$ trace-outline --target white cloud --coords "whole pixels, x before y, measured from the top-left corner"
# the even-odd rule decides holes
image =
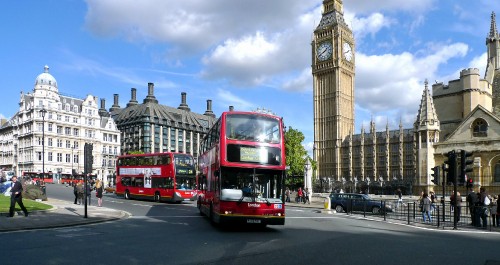
[[[279,45],[271,40],[266,39],[262,32],[256,32],[255,36],[246,36],[240,40],[229,39],[223,45],[219,45],[210,55],[205,56],[202,60],[205,66],[205,70],[203,71],[202,75],[209,78],[220,78],[226,76],[232,76],[237,83],[250,83],[254,85],[258,85],[265,81],[267,76],[273,74],[276,70],[272,69],[273,65],[268,64],[270,58],[276,58],[279,50]]]
[[[387,28],[396,23],[396,20],[387,17],[380,13],[374,13],[366,17],[355,17],[354,14],[346,14],[346,20],[351,26],[353,31],[358,39],[363,37],[369,35],[373,36],[383,28]]]
[[[217,98],[216,102],[220,109],[227,110],[229,106],[233,106],[236,110],[243,110],[247,111],[252,110],[256,108],[254,104],[239,97],[235,95],[229,91],[228,90],[218,89],[217,94]]]
[[[398,0],[370,1],[362,0],[351,0],[347,1],[344,1],[344,5],[347,10],[356,10],[356,12],[365,14],[370,13],[381,11],[393,11],[391,12],[404,11],[414,13],[424,12],[435,7],[435,2],[438,0],[406,0],[404,1]]]
[[[375,55],[368,56],[358,52],[356,59],[356,88],[355,93],[356,105],[359,110],[364,110],[372,115],[384,117],[391,117],[390,125],[394,126],[399,124],[399,119],[402,118],[406,129],[414,121],[405,116],[415,116],[419,106],[420,100],[424,87],[424,80],[428,79],[433,80],[437,76],[437,72],[440,66],[447,63],[450,59],[465,56],[468,50],[468,46],[462,43],[457,43],[443,46],[429,54],[419,57],[410,53]],[[385,127],[385,122],[382,124],[377,124],[377,127],[381,126]]]
[[[113,0],[87,0],[89,8],[86,18],[86,28],[98,36],[110,38],[123,38],[135,43],[150,45],[163,42],[167,52],[154,54],[154,57],[162,56],[166,59],[157,58],[157,62],[172,62],[171,65],[184,65],[182,61],[203,54],[204,68],[200,70],[204,77],[225,80],[234,85],[246,87],[279,82],[279,76],[291,71],[300,72],[305,65],[310,65],[310,55],[303,48],[309,46],[311,33],[314,28],[315,19],[320,18],[321,1],[285,0],[242,0],[238,1],[224,0],[212,0],[206,3],[194,0],[152,0],[139,2],[131,0],[122,0],[118,3]]]
[[[283,89],[287,90],[288,91],[312,91],[313,83],[311,68],[305,68],[299,75],[294,78],[291,78],[283,83]]]
[[[473,58],[469,64],[470,69],[471,68],[478,68],[481,74],[485,73],[486,69],[487,61],[487,53],[485,52],[479,56]]]

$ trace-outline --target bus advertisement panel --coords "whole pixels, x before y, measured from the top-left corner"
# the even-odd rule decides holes
[[[285,186],[285,171],[286,167],[283,123],[280,117],[263,113],[230,111],[224,112],[202,141],[199,161],[199,184],[200,194],[197,205],[201,213],[208,216],[210,220],[216,223],[239,223],[267,225],[284,225],[285,219],[284,194]]]
[[[141,199],[151,199],[158,202],[162,201],[179,203],[188,199],[194,200],[197,196],[196,183],[196,175],[193,157],[189,154],[175,153],[154,153],[150,154],[122,155],[117,158],[117,165],[116,188],[115,193],[128,199],[134,198]]]

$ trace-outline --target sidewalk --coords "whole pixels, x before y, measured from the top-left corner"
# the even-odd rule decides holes
[[[310,203],[305,203],[305,204],[302,202],[299,203],[294,201],[290,202],[286,202],[285,205],[287,207],[296,207],[309,208],[320,209],[324,209],[324,199],[326,198],[316,197],[312,197]]]
[[[84,205],[76,205],[71,202],[54,199],[50,199],[42,202],[53,206],[55,208],[45,211],[40,211],[30,212],[28,217],[24,217],[24,214],[20,211],[12,218],[8,218],[8,213],[0,214],[0,233],[12,231],[41,229],[72,226],[88,224],[111,221],[127,218],[129,216],[126,212],[103,207],[91,206],[87,206],[87,218],[84,218],[85,214],[85,210]]]

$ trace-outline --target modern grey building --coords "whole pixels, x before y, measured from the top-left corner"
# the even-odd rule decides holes
[[[204,114],[192,113],[187,103],[187,94],[183,92],[181,95],[181,104],[176,108],[160,104],[154,94],[154,83],[148,83],[148,93],[141,104],[136,100],[136,88],[131,88],[131,97],[125,108],[121,108],[118,104],[118,94],[114,94],[114,104],[110,109],[111,114],[121,132],[121,141],[122,153],[127,153],[137,151],[141,151],[145,153],[172,152],[177,152],[191,154],[196,158],[198,154],[199,145],[203,137],[216,120],[216,117],[212,111],[212,101],[207,99],[207,107]]]

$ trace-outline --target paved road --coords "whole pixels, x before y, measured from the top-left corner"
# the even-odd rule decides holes
[[[131,213],[131,217],[119,221],[100,223],[86,226],[2,233],[2,242],[9,242],[1,247],[2,264],[260,264],[367,264],[485,264],[498,258],[498,247],[499,237],[497,233],[440,230],[392,224],[386,222],[361,219],[357,216],[321,213],[318,209],[301,207],[288,207],[286,225],[258,229],[250,227],[215,227],[204,217],[200,216],[194,204],[189,203],[178,205],[163,204],[144,201],[128,201],[108,195],[104,206],[119,210],[125,210]]]

